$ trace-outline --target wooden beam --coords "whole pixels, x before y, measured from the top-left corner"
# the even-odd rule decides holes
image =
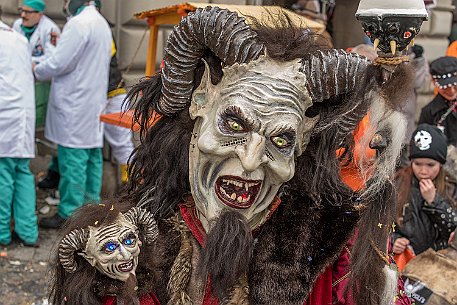
[[[145,75],[147,76],[151,76],[156,73],[155,72],[156,58],[157,52],[158,32],[159,26],[157,25],[154,25],[150,26],[150,31],[148,45],[148,49],[146,61],[146,70]]]
[[[155,16],[155,24],[160,25],[172,25],[179,24],[182,18],[183,17],[175,12],[172,13],[169,13]]]

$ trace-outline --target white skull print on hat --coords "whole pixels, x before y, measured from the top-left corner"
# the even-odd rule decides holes
[[[424,130],[419,130],[414,136],[414,140],[416,147],[417,147],[421,150],[426,150],[430,149],[430,145],[432,142],[432,137],[430,133]]]
[[[411,140],[410,147],[410,152],[409,159],[422,158],[429,158],[437,161],[443,164],[446,162],[447,152],[447,141],[446,137],[442,131],[437,127],[432,125],[426,124],[420,124],[417,128],[413,133]]]

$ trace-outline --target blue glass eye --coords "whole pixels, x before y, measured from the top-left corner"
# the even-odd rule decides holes
[[[132,238],[126,238],[123,242],[125,245],[130,246],[134,244],[135,240]]]
[[[117,244],[114,243],[114,242],[110,242],[106,244],[105,247],[105,251],[108,252],[113,252],[118,247]]]

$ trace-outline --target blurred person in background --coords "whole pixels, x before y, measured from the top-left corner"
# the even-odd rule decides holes
[[[57,37],[60,35],[60,30],[56,23],[46,16],[43,11],[46,7],[44,0],[24,0],[22,6],[20,6],[19,11],[21,17],[14,22],[13,29],[25,36],[28,40],[33,62],[37,63],[44,60],[50,56],[55,46]]]
[[[110,124],[105,124],[104,129],[104,135],[110,146],[114,157],[120,165],[121,179],[121,183],[126,183],[128,179],[128,165],[127,165],[129,158],[132,153],[134,148],[132,140],[132,133],[130,129]],[[107,99],[108,97],[105,113],[113,113],[122,112],[122,106],[123,102],[126,98],[127,94],[121,72],[118,67],[117,52],[116,44],[113,37],[112,48],[112,56],[110,64],[109,77],[109,85]]]
[[[51,141],[57,144],[58,168],[60,175],[59,189],[60,197],[60,202],[57,213],[53,216],[41,220],[40,226],[47,228],[59,228],[70,215],[79,207],[88,202],[98,202],[100,197],[103,161],[101,149],[103,145],[103,127],[99,118],[106,104],[106,95],[108,88],[108,75],[111,56],[112,42],[111,32],[108,24],[96,9],[94,1],[64,0],[64,10],[68,16],[68,21],[65,26],[56,48],[51,56],[34,67],[35,77],[40,80],[53,78],[45,128],[45,137]]]
[[[398,226],[392,235],[393,249],[394,254],[402,254],[408,247],[416,256],[430,248],[439,250],[447,248],[450,235],[457,226],[457,183],[441,166],[446,162],[447,154],[447,144],[446,137],[438,127],[427,124],[420,124],[413,134],[410,145],[409,156],[411,160],[411,165],[401,169],[396,174],[396,182],[398,193],[396,222]]]
[[[132,133],[130,129],[110,124],[104,124],[104,135],[112,150],[112,154],[120,166],[120,177],[122,183],[126,183],[128,179],[127,168],[128,170],[128,160],[134,148],[132,140]],[[107,95],[107,103],[103,113],[118,113],[123,111],[122,106],[127,94],[121,72],[118,66],[117,51],[117,46],[113,36],[111,54],[112,54],[109,71],[109,83]],[[38,187],[45,189],[52,189],[58,187],[60,176],[58,169],[58,157],[53,157],[50,164],[47,175],[38,183]],[[101,7],[101,1],[95,1],[95,5],[100,12]]]
[[[19,8],[21,18],[17,19],[13,25],[13,29],[23,35],[27,38],[33,62],[38,63],[48,58],[53,51],[55,47],[57,39],[60,34],[60,30],[56,23],[46,16],[44,12],[46,5],[43,0],[24,0],[22,4]],[[50,81],[39,82],[38,80],[35,84],[36,121],[36,127],[43,127],[45,122],[46,113],[50,89]]]
[[[4,246],[11,243],[12,237],[10,226],[12,215],[14,219],[14,231],[25,246],[36,246],[38,235],[37,217],[35,213],[36,199],[34,177],[29,168],[30,159],[34,157],[35,110],[33,77],[32,70],[32,61],[28,46],[27,40],[0,20],[0,188],[1,192],[0,199],[0,245]]]
[[[438,126],[443,130],[447,138],[447,144],[455,146],[457,145],[457,114],[456,110],[457,88],[457,57],[445,56],[432,61],[430,65],[430,71],[434,84],[438,88],[438,93],[431,102],[422,108],[419,120],[419,123],[426,123]]]

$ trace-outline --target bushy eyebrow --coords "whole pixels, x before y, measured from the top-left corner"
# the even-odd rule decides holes
[[[251,118],[244,113],[240,107],[233,105],[231,105],[224,109],[225,110],[221,113],[221,117],[225,119],[230,118],[237,119],[241,121],[245,126],[246,128],[253,129],[255,128],[255,120]]]
[[[273,135],[277,135],[284,134],[286,133],[292,135],[290,136],[295,136],[296,132],[296,131],[293,127],[286,125],[279,125],[274,128],[271,133]]]

